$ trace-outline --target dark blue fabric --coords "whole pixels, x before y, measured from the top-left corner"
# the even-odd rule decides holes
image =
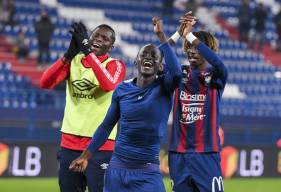
[[[159,163],[160,139],[163,137],[167,124],[168,117],[171,109],[172,95],[174,89],[181,79],[181,70],[177,58],[167,42],[159,47],[162,52],[163,52],[166,64],[168,70],[165,75],[162,75],[149,85],[145,87],[138,87],[133,80],[121,83],[116,89],[113,94],[111,105],[104,120],[95,133],[88,148],[91,151],[96,151],[106,140],[112,129],[119,119],[120,131],[117,138],[114,154],[119,157],[118,158],[127,163],[134,162],[142,164],[143,163]]]
[[[153,171],[145,169],[133,169],[119,168],[115,168],[110,165],[105,174],[105,185],[104,192],[154,192],[152,191],[159,192],[165,192],[165,188],[163,182],[163,178],[158,167],[158,171]]]
[[[220,163],[220,157],[219,153],[188,153],[184,154],[171,152],[169,154],[169,159],[170,175],[174,185],[172,189],[176,192],[188,192],[186,191],[195,192],[213,192],[212,189],[214,187],[216,192],[223,192],[223,183],[218,184],[218,181],[222,181],[222,177]],[[220,190],[218,189],[220,184]]]
[[[80,156],[82,152],[63,148],[58,152],[59,168],[59,179],[60,191],[65,192],[84,192],[87,186],[89,192],[103,192],[104,176],[105,169],[109,163],[112,153],[111,151],[99,151],[94,153],[92,157],[89,161],[87,168],[84,173],[80,173],[74,172],[69,170],[69,166],[72,161]]]

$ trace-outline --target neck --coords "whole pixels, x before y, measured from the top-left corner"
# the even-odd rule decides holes
[[[155,75],[147,77],[145,77],[139,74],[137,78],[136,85],[139,87],[144,87],[150,84],[154,81],[156,77]]]

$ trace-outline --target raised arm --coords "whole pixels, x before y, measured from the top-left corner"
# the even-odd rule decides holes
[[[154,32],[157,36],[162,44],[159,47],[164,56],[165,61],[167,69],[167,71],[164,77],[164,85],[167,91],[172,92],[176,86],[177,86],[180,81],[181,77],[181,68],[177,58],[174,52],[167,41],[165,33],[163,31],[163,26],[162,22],[159,18],[155,17],[153,18]]]
[[[187,24],[191,24],[192,27],[196,22],[196,17],[192,15],[192,11],[190,11],[186,13],[180,18],[179,23],[180,21],[180,25],[178,29],[168,40],[169,44],[172,46],[174,46],[176,43],[180,38],[180,37],[184,37],[184,31],[186,27]]]
[[[88,159],[92,156],[92,153],[96,152],[105,142],[110,134],[113,128],[118,121],[120,117],[120,110],[119,103],[117,97],[117,91],[115,90],[112,97],[112,101],[111,104],[103,121],[98,128],[93,136],[89,145],[87,149],[76,159],[70,164],[69,169],[78,172],[83,172],[86,168],[88,163]]]
[[[120,82],[124,80],[126,73],[126,69],[125,64],[121,61],[117,60],[113,60],[108,63],[106,67],[100,62],[96,55],[92,52],[90,54],[85,57],[82,61],[84,66],[88,66],[88,67],[92,68],[93,71],[96,77],[100,84],[101,89],[105,91],[112,91]]]
[[[40,80],[40,86],[41,88],[50,89],[54,88],[56,86],[66,79],[68,77],[70,69],[70,65],[71,61],[79,51],[77,47],[77,45],[73,37],[72,36],[68,49],[64,55],[64,57],[60,59],[59,59],[46,70],[43,74]]]

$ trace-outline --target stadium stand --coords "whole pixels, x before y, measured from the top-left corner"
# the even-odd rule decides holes
[[[30,0],[16,0],[16,26],[4,26],[1,32],[1,39],[10,39],[15,38],[19,30],[23,29],[31,43],[31,58],[25,63],[19,63],[15,57],[5,50],[0,49],[0,111],[5,115],[5,110],[32,109],[35,115],[38,111],[42,113],[41,117],[31,117],[32,120],[49,121],[59,121],[61,116],[64,103],[64,93],[58,90],[52,91],[39,90],[36,86],[43,69],[37,69],[35,57],[37,50],[37,44],[33,25],[39,15],[42,8],[46,9],[56,27],[51,45],[51,61],[54,61],[64,53],[68,46],[70,38],[68,34],[68,28],[74,20],[82,20],[91,30],[98,24],[105,22],[113,26],[117,33],[116,47],[112,53],[113,57],[123,58],[128,68],[127,78],[131,78],[134,74],[133,60],[139,47],[147,43],[159,44],[152,32],[151,18],[161,12],[162,6],[161,0],[153,1],[145,0],[141,1],[127,0],[116,1],[112,0],[99,1],[95,0],[65,0],[51,1],[52,5],[48,1]],[[215,34],[220,44],[219,54],[225,63],[229,71],[229,80],[223,97],[222,116],[222,123],[226,130],[226,143],[252,142],[269,144],[274,143],[281,137],[280,128],[277,122],[281,117],[281,68],[277,65],[273,65],[267,56],[268,51],[260,53],[250,50],[246,44],[238,41],[233,35],[231,30],[223,24],[227,23],[232,27],[237,25],[237,13],[238,1],[224,0],[225,1],[204,0],[201,6],[197,12],[198,22],[195,27],[195,31],[203,28]],[[177,10],[174,18],[164,17],[165,30],[170,36],[177,28],[178,23],[176,19],[181,15],[183,11]],[[266,37],[268,42],[274,42],[276,38],[275,27],[272,21],[272,13],[268,17]],[[178,56],[182,63],[186,62],[186,55],[182,52],[180,42],[175,48]],[[7,115],[0,117],[0,121],[16,120],[20,115],[16,111],[12,118]],[[30,122],[30,117],[27,118],[26,122]],[[35,125],[31,124],[27,127],[34,127]],[[280,62],[281,56],[277,55]],[[276,63],[277,59],[272,63]],[[44,125],[53,126],[48,124]]]

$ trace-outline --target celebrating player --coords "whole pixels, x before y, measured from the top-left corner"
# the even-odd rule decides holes
[[[93,134],[98,126],[102,121],[110,104],[113,89],[125,78],[125,64],[119,60],[111,58],[108,53],[112,50],[115,39],[115,31],[109,26],[104,24],[100,25],[94,29],[89,40],[86,27],[81,23],[74,23],[71,30],[72,38],[68,49],[62,58],[56,61],[43,75],[41,79],[40,86],[43,88],[51,89],[66,79],[66,103],[64,117],[61,132],[61,148],[58,154],[59,164],[59,183],[61,191],[70,192],[85,191],[87,185],[90,192],[102,192],[103,188],[103,184],[104,172],[110,160],[115,143],[116,129],[112,132],[110,136],[105,138],[106,142],[97,149],[89,160],[89,165],[84,173],[76,173],[69,170],[69,166],[72,161],[81,155],[82,151],[86,149],[91,140]]]
[[[171,106],[172,94],[176,85],[180,82],[181,72],[180,66],[174,53],[167,42],[162,27],[161,20],[157,18],[153,18],[154,30],[162,44],[158,49],[155,45],[149,44],[141,48],[137,56],[135,64],[138,70],[138,77],[130,81],[126,81],[119,85],[114,92],[111,105],[103,122],[99,127],[94,136],[87,150],[77,159],[72,162],[70,169],[77,171],[84,171],[88,164],[88,160],[97,149],[103,144],[118,120],[120,124],[120,132],[117,139],[114,152],[108,168],[105,174],[105,180],[104,191],[107,192],[137,192],[152,191],[163,192],[165,191],[162,178],[159,169],[160,140],[165,130]],[[160,76],[156,76],[161,67],[162,57],[160,49],[164,55],[168,73]]]
[[[218,134],[219,124],[219,109],[220,103],[227,78],[227,70],[220,58],[215,53],[218,49],[217,42],[213,35],[205,31],[191,32],[191,27],[194,23],[195,17],[188,13],[181,20],[181,25],[180,30],[173,35],[170,40],[176,42],[180,36],[184,36],[184,42],[183,47],[184,51],[187,55],[190,66],[182,66],[182,80],[175,92],[174,100],[173,119],[173,125],[169,155],[169,165],[171,177],[174,183],[173,188],[175,192],[208,192],[223,191],[223,183],[221,174],[220,159],[219,151],[221,147]]]

